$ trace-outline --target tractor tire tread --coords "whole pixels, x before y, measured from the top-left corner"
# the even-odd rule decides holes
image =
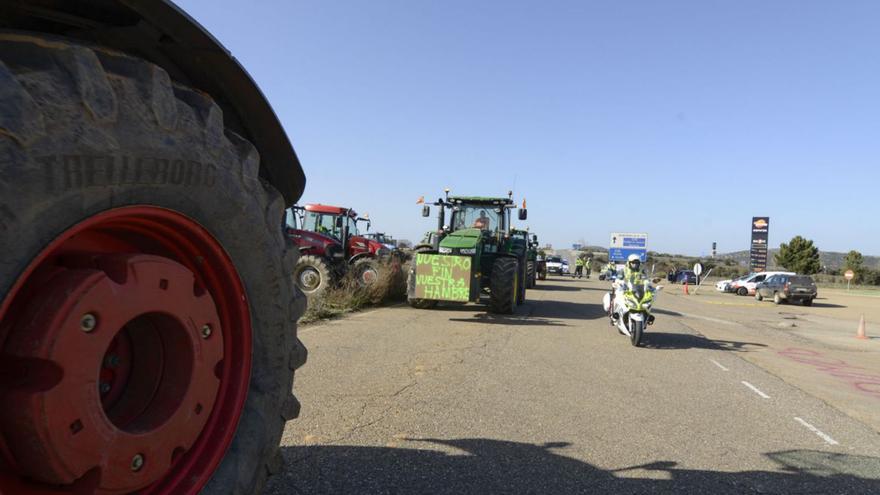
[[[518,276],[518,262],[516,258],[508,257],[500,257],[494,261],[490,275],[490,295],[489,308],[490,312],[498,314],[513,314],[516,305],[517,291],[516,283]]]

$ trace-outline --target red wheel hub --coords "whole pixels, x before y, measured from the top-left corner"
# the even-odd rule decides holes
[[[216,240],[195,222],[179,214],[154,207],[129,207],[102,213],[72,228],[38,255],[0,308],[0,398],[5,406],[0,413],[0,492],[39,493],[49,485],[75,492],[118,494],[142,490],[155,493],[182,493],[198,491],[210,477],[230,443],[246,397],[251,347],[250,322],[242,288],[234,267]]]

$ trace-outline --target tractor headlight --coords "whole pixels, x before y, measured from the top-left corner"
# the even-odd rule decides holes
[[[452,253],[452,249],[447,247],[440,247],[438,251],[442,254],[450,254]]]
[[[460,249],[460,253],[466,255],[472,255],[476,254],[476,249],[475,247],[473,248],[466,248]]]

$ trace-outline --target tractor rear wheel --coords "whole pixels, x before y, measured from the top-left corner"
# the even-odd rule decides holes
[[[521,305],[525,303],[527,286],[528,285],[527,266],[525,260],[522,260],[518,265],[518,275],[516,299],[516,304]]]
[[[491,313],[506,314],[512,314],[515,308],[518,290],[519,268],[518,259],[510,257],[501,257],[496,259],[493,265],[490,276],[490,296],[489,309]]]
[[[332,272],[327,262],[324,258],[312,255],[306,255],[300,257],[293,271],[293,279],[300,290],[309,296],[316,296],[321,294],[329,288],[332,283]]]
[[[379,265],[379,261],[374,258],[361,258],[352,265],[352,275],[355,282],[359,287],[367,287],[377,282],[380,276]]]
[[[282,233],[284,201],[279,192],[259,178],[259,155],[249,142],[225,128],[221,109],[205,93],[172,83],[165,71],[136,57],[32,35],[0,33],[0,244],[0,386],[6,406],[0,410],[0,493],[132,493],[171,494],[258,493],[269,475],[280,468],[279,442],[285,421],[297,416],[300,406],[291,394],[293,370],[305,362],[305,350],[296,337],[296,321],[305,309],[305,299],[289,278],[297,257]]]
[[[527,281],[527,288],[531,289],[536,286],[536,280],[535,261],[527,261],[527,273],[526,277]]]

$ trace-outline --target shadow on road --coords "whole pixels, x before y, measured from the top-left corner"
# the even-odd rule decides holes
[[[528,290],[536,290],[559,291],[579,291],[587,289],[579,287],[563,285],[545,284],[539,284],[533,289]]]
[[[827,308],[845,308],[848,306],[836,304],[830,303],[826,303],[814,301],[812,304],[812,307]]]
[[[488,313],[479,313],[470,318],[449,318],[451,322],[475,323],[517,326],[568,326],[558,321],[526,315],[504,315]]]
[[[532,305],[531,317],[540,318],[561,318],[591,320],[607,316],[600,304],[580,303],[575,302],[544,300],[538,301],[529,301]]]
[[[710,493],[714,494],[765,493],[819,493],[858,494],[877,493],[880,482],[880,459],[876,458],[807,450],[794,450],[768,453],[763,455],[777,466],[777,470],[726,472],[680,468],[676,462],[663,460],[612,470],[605,470],[571,457],[567,450],[571,445],[565,442],[534,444],[476,438],[472,439],[413,439],[399,441],[404,446],[372,447],[334,445],[290,447],[283,449],[285,463],[283,472],[271,479],[266,491],[271,494],[310,493],[358,494],[363,493],[407,494],[437,493],[446,494],[523,493]]]
[[[748,352],[751,347],[766,347],[765,344],[750,342],[744,342],[721,340],[712,340],[702,336],[683,333],[675,333],[653,332],[649,330],[642,336],[642,346],[651,349],[705,349],[744,352]]]
[[[655,308],[650,311],[654,314],[657,314],[671,316],[683,316],[681,313],[663,309]]]

